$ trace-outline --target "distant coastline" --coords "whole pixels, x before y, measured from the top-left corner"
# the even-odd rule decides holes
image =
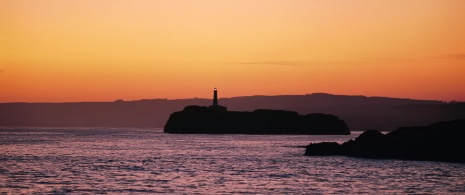
[[[422,126],[438,121],[444,121],[465,118],[465,103],[457,102],[447,103],[441,101],[359,96],[337,95],[318,93],[317,94],[299,95],[255,96],[224,98],[219,98],[220,103],[233,111],[253,111],[259,109],[282,110],[294,111],[300,114],[319,113],[336,115],[345,121],[350,130],[358,130],[377,129],[385,131],[390,131],[402,126]],[[0,103],[0,126],[59,127],[113,127],[162,128],[166,123],[171,113],[181,110],[186,106],[191,105],[207,106],[211,104],[211,99],[194,98],[175,100],[160,99],[131,101],[99,102],[53,103]]]

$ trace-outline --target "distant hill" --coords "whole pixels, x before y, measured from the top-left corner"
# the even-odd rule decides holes
[[[252,96],[225,98],[219,99],[219,103],[232,111],[252,111],[258,109],[273,109],[295,111],[301,114],[317,113],[332,114],[337,116],[345,121],[351,130],[365,130],[370,129],[393,130],[401,126],[414,126],[425,125],[435,122],[465,118],[465,103],[447,103],[439,101],[376,97],[337,95],[318,93],[315,94],[301,95]],[[201,99],[200,98],[171,100],[162,99],[129,101],[99,102],[59,103],[0,103],[0,126],[30,126],[55,127],[163,127],[168,119],[169,115],[173,112],[182,110],[185,106],[192,105],[207,106],[212,103],[210,99]]]

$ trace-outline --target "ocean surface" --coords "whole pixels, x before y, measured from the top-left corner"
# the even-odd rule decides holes
[[[305,148],[299,147],[313,142],[332,141],[343,142],[355,137],[360,133],[347,136],[258,135],[186,135],[164,134],[161,129],[93,128],[0,128],[0,194],[32,194],[36,193],[65,194],[101,194],[105,193],[132,194],[164,193],[179,194],[240,194],[244,193],[259,194],[404,194],[465,194],[465,164],[454,163],[390,160],[374,160],[339,156],[323,157],[309,157],[304,155]]]

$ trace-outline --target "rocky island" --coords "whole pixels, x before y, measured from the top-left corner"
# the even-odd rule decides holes
[[[376,130],[370,130],[363,133],[354,140],[351,140],[341,144],[334,142],[328,142],[311,144],[306,147],[305,155],[313,156],[342,155],[356,157],[386,159],[419,160],[457,162],[465,163],[465,119],[451,121],[440,122],[424,127],[403,127],[396,130],[385,135]]]
[[[169,118],[164,128],[164,133],[193,134],[293,134],[316,135],[328,134],[339,135],[346,135],[350,133],[344,121],[333,115],[319,114],[313,114],[301,115],[296,112],[279,110],[267,110],[261,109],[251,112],[227,111],[226,107],[218,105],[217,92],[215,87],[214,94],[213,105],[208,107],[202,106],[187,106],[181,111],[172,113]]]

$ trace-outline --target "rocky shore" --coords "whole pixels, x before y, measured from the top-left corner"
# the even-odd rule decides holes
[[[311,144],[306,147],[305,155],[311,156],[342,155],[356,157],[386,159],[421,160],[434,161],[465,162],[465,119],[451,121],[440,122],[424,127],[403,127],[396,130],[385,135],[376,130],[370,130],[363,133],[354,140],[351,140],[341,144],[330,142]]]

